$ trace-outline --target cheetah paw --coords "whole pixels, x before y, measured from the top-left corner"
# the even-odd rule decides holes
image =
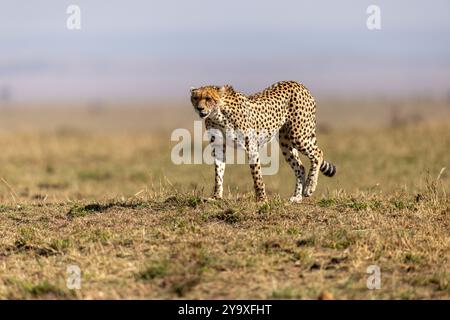
[[[294,196],[290,197],[289,201],[293,203],[300,203],[302,200],[302,196],[300,195],[296,195],[298,196]]]
[[[213,202],[217,201],[222,200],[222,197],[213,196],[211,197],[206,197],[202,198],[203,202]]]
[[[313,186],[306,186],[304,190],[303,191],[303,196],[306,197],[310,197],[315,190],[315,187]]]

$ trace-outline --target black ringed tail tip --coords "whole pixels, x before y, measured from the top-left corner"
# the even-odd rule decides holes
[[[336,166],[326,161],[323,161],[322,166],[321,164],[320,170],[325,176],[330,177],[334,176],[336,172]]]

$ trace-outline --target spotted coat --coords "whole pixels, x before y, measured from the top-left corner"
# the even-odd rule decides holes
[[[207,86],[191,89],[191,101],[196,111],[205,121],[206,129],[217,129],[223,136],[231,139],[247,151],[257,199],[261,201],[266,199],[265,185],[262,178],[259,151],[262,146],[279,134],[280,147],[284,157],[296,175],[296,184],[293,196],[289,199],[293,202],[298,202],[302,200],[302,196],[309,196],[316,190],[319,170],[327,176],[332,177],[336,172],[336,167],[323,159],[323,153],[317,145],[316,132],[316,104],[314,98],[305,86],[294,81],[282,81],[274,84],[261,92],[248,96],[242,94],[236,91],[230,86]],[[226,146],[225,139],[216,139],[218,135],[213,135],[211,140],[215,145],[214,151],[215,165],[215,181],[214,198],[223,198],[223,180],[225,169],[225,156]],[[311,163],[310,171],[305,178],[305,170],[298,153],[305,155]]]

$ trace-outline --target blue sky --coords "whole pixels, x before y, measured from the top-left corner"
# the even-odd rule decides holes
[[[450,2],[446,0],[428,2],[420,1],[260,1],[195,1],[185,1],[43,0],[37,1],[15,0],[0,0],[0,88],[8,87],[14,101],[61,100],[79,101],[94,100],[114,101],[121,99],[145,100],[170,98],[183,99],[191,86],[228,83],[247,93],[259,90],[275,81],[289,79],[302,81],[314,92],[323,96],[399,96],[424,95],[447,96],[450,90]],[[81,7],[82,30],[70,31],[66,29],[66,9],[71,3]],[[381,7],[382,30],[370,31],[366,28],[366,9],[371,3]]]

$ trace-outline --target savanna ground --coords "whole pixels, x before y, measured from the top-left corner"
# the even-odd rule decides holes
[[[170,159],[170,152],[175,143],[170,141],[171,129],[182,127],[192,129],[195,116],[187,103],[184,109],[165,107],[152,110],[138,107],[109,108],[99,105],[60,109],[36,106],[25,109],[9,106],[0,111],[0,233],[0,299],[40,298],[186,298],[315,299],[319,297],[342,299],[449,299],[450,199],[449,163],[450,159],[450,106],[449,102],[433,103],[417,102],[393,103],[325,103],[319,112],[319,142],[328,159],[337,165],[339,173],[332,179],[320,175],[318,191],[300,204],[290,204],[287,200],[294,187],[294,176],[282,158],[278,175],[265,177],[269,198],[266,204],[255,204],[249,170],[246,165],[229,165],[225,177],[226,199],[222,201],[205,201],[212,189],[213,167],[206,165],[174,165]],[[368,290],[366,268],[375,264],[381,269],[381,290]],[[76,264],[82,271],[81,288],[73,291],[67,288],[67,268]]]

